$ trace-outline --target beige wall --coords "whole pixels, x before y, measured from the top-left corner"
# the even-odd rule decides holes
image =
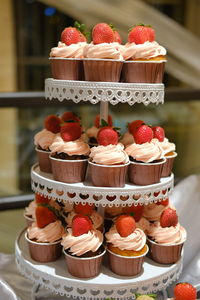
[[[0,109],[0,138],[1,142],[0,169],[0,195],[4,192],[9,194],[11,193],[15,193],[17,188],[17,170],[16,165],[17,159],[16,136],[15,132],[16,128],[17,117],[17,113],[16,109],[8,108],[4,109]],[[16,68],[15,45],[14,28],[12,10],[12,0],[1,0],[0,19],[0,35],[1,39],[0,46],[0,64],[1,68],[0,77],[0,92],[9,92],[16,91]]]

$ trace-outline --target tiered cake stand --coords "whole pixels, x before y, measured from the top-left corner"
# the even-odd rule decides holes
[[[49,289],[54,293],[80,299],[103,299],[107,298],[122,299],[135,299],[134,293],[140,293],[145,294],[164,290],[174,281],[178,279],[182,269],[182,258],[176,264],[170,265],[162,265],[154,262],[146,256],[141,274],[133,277],[123,277],[116,275],[110,271],[105,257],[101,272],[97,277],[89,279],[79,279],[74,277],[69,274],[65,265],[64,256],[54,262],[43,264],[33,261],[30,257],[23,230],[16,241],[16,262],[19,269],[24,275],[35,283],[40,285]],[[168,197],[173,190],[174,178],[173,173],[168,177],[161,179],[160,183],[146,186],[138,186],[128,183],[122,188],[97,187],[93,186],[90,180],[90,174],[88,171],[85,182],[70,184],[59,182],[54,180],[51,174],[41,172],[37,163],[32,168],[31,172],[32,186],[33,191],[60,201],[67,201],[73,203],[94,203],[103,215],[105,206],[120,206],[143,205],[160,201]],[[93,104],[100,102],[100,117],[107,120],[108,114],[108,104],[127,103],[131,105],[138,103],[143,103],[143,105],[164,103],[164,84],[142,84],[97,82],[74,81],[46,79],[45,84],[45,95],[46,99],[50,99],[56,98],[62,101],[67,100],[71,100],[78,104],[81,101],[89,101]]]

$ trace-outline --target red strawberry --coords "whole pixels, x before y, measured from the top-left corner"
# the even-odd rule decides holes
[[[40,206],[40,205],[36,207],[35,213],[37,226],[40,228],[42,228],[51,223],[57,220],[57,218],[53,211],[49,209],[49,208],[45,206]]]
[[[106,126],[107,127],[102,127],[98,132],[97,136],[97,140],[99,145],[103,145],[106,146],[110,144],[116,145],[118,143],[118,139],[119,139],[117,131],[115,131],[112,127]]]
[[[136,121],[132,121],[132,122],[128,124],[128,128],[130,134],[131,132],[133,134],[137,128],[146,123],[143,122],[145,121],[139,120],[134,120]]]
[[[42,203],[49,203],[50,199],[46,196],[40,195],[39,193],[35,193],[35,200],[37,204]]]
[[[163,128],[159,126],[154,126],[156,127],[152,127],[153,135],[154,138],[156,138],[161,142],[163,142],[165,137],[165,132]]]
[[[155,204],[159,205],[168,206],[169,204],[169,198],[165,198],[167,199],[160,201],[162,202],[158,202]]]
[[[104,23],[99,23],[93,27],[92,34],[93,43],[95,44],[106,43],[113,43],[115,40],[114,32],[113,30],[108,24]]]
[[[79,138],[81,138],[80,137],[82,133],[82,129],[80,123],[76,122],[71,122],[67,123],[61,127],[61,133],[60,131],[61,137],[62,137],[64,141],[68,142],[69,141],[73,141]]]
[[[155,33],[153,29],[149,26],[146,26],[142,24],[137,26],[136,26],[129,32],[128,39],[129,43],[142,44],[146,42],[147,41],[151,42],[155,41]]]
[[[80,118],[74,113],[69,111],[64,112],[61,116],[61,119],[65,122],[70,121],[74,120],[72,121],[80,122]]]
[[[153,136],[153,132],[151,128],[147,125],[141,125],[141,126],[137,128],[133,134],[133,135],[135,142],[135,143],[140,144],[147,143],[145,142],[150,142],[152,140]]]
[[[115,224],[118,232],[122,237],[126,237],[132,233],[133,233],[136,227],[135,220],[132,216],[128,215],[122,215],[118,217]]]
[[[94,210],[94,205],[95,204],[91,205],[87,203],[84,204],[80,203],[79,204],[75,204],[74,207],[74,209],[77,214],[90,215],[91,215]]]
[[[177,283],[174,288],[174,292],[175,300],[196,300],[197,298],[197,292],[196,288],[192,285],[188,283]]]
[[[118,31],[114,30],[114,41],[120,43],[118,44],[122,44],[121,36],[120,35]]]
[[[60,132],[61,126],[60,128],[61,120],[61,119],[55,115],[50,115],[46,117],[44,121],[44,127],[49,131],[50,131],[54,133],[56,133]]]
[[[100,115],[99,114],[97,115],[96,116],[94,121],[95,127],[99,128],[101,124],[100,123]],[[108,115],[108,122],[107,120],[108,126],[112,126],[112,122],[113,124],[112,120],[112,116],[110,115]]]
[[[165,228],[166,227],[171,227],[171,226],[175,227],[178,223],[178,217],[176,211],[176,210],[170,208],[166,208],[168,209],[165,209],[162,213],[160,217],[160,223],[161,227]]]
[[[80,38],[79,42],[86,42],[87,40],[84,34],[80,32],[79,31]]]
[[[73,236],[79,236],[86,233],[92,229],[92,223],[89,217],[88,217],[84,215],[79,214],[75,215],[72,221],[72,232]]]
[[[77,28],[72,27],[68,27],[64,29],[61,34],[61,42],[62,42],[69,46],[69,45],[74,44],[78,44],[76,43],[80,42],[80,34],[79,30],[75,29]]]
[[[134,204],[130,207],[124,207],[123,210],[124,213],[129,214],[133,216],[136,222],[137,222],[141,219],[144,207],[142,204],[142,206],[140,205],[135,206]]]

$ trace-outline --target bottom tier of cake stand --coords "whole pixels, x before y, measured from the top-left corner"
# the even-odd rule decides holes
[[[68,273],[66,266],[65,259],[63,256],[54,262],[42,264],[31,259],[29,252],[27,243],[25,239],[25,228],[16,239],[15,250],[16,263],[19,270],[23,275],[33,281],[34,283],[51,290],[54,293],[64,296],[82,299],[103,299],[107,298],[122,299],[135,299],[134,294],[137,293],[145,294],[150,293],[155,293],[159,291],[164,290],[173,282],[179,278],[182,268],[182,257],[176,264],[170,265],[163,265],[153,262],[150,258],[145,258],[142,272],[138,276],[130,277],[124,277],[116,275],[107,267],[107,263],[106,256],[102,267],[102,271],[97,277],[88,279],[79,279],[72,276]]]

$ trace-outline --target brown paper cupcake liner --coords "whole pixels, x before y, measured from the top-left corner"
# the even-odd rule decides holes
[[[123,61],[116,60],[110,59],[83,59],[83,63],[85,80],[88,81],[115,82],[119,82],[120,80],[121,72],[123,64]]]
[[[40,169],[42,172],[51,173],[52,171],[50,159],[49,160],[50,151],[47,151],[41,150],[37,148],[35,148],[37,155],[37,157]]]
[[[57,260],[60,256],[61,256],[62,252],[61,240],[57,241],[53,243],[38,243],[29,239],[26,232],[25,237],[28,243],[29,251],[31,258],[36,261],[41,262],[49,262]]]
[[[63,160],[54,158],[50,155],[53,176],[56,181],[58,181],[68,183],[74,183],[83,182],[85,178],[86,171],[88,162],[88,159],[74,160]]]
[[[146,163],[132,162],[131,160],[128,170],[128,177],[130,182],[135,184],[137,185],[141,185],[141,186],[153,184],[161,182],[160,181],[161,175],[163,166],[166,161],[166,159],[162,159],[160,162],[152,163]]]
[[[123,82],[132,83],[162,83],[164,71],[165,63],[164,61],[149,62],[145,62],[125,61],[123,65],[122,72],[122,80]]]
[[[164,163],[161,175],[161,177],[166,177],[170,175],[172,171],[175,158],[177,155],[177,153],[173,153],[175,154],[169,156],[165,156],[166,160],[166,162]]]
[[[89,160],[89,165],[91,173],[91,179],[92,183],[94,186],[105,187],[123,187],[125,184],[126,175],[129,164],[129,162],[125,164],[121,165],[110,165],[112,166],[107,165],[107,166],[94,163],[90,161]]]
[[[175,263],[180,259],[184,242],[183,242],[179,244],[167,245],[163,245],[156,243],[149,239],[147,239],[147,242],[149,246],[149,252],[151,259],[155,261],[156,262],[163,264],[170,264]]]
[[[51,65],[52,76],[54,79],[65,80],[83,80],[83,68],[82,59],[58,58],[49,58]]]
[[[139,256],[127,257],[129,256],[122,256],[114,253],[108,249],[107,250],[109,261],[110,269],[116,274],[122,276],[134,276],[139,274],[142,270],[142,266],[144,261],[144,257],[145,257],[148,251],[148,247],[147,245],[147,250],[143,255]]]
[[[99,255],[93,257],[83,258],[75,257],[66,253],[64,249],[63,251],[65,255],[65,256],[68,272],[72,275],[79,278],[89,278],[97,276],[100,273],[102,261],[104,255],[106,251],[104,248],[104,251]]]

